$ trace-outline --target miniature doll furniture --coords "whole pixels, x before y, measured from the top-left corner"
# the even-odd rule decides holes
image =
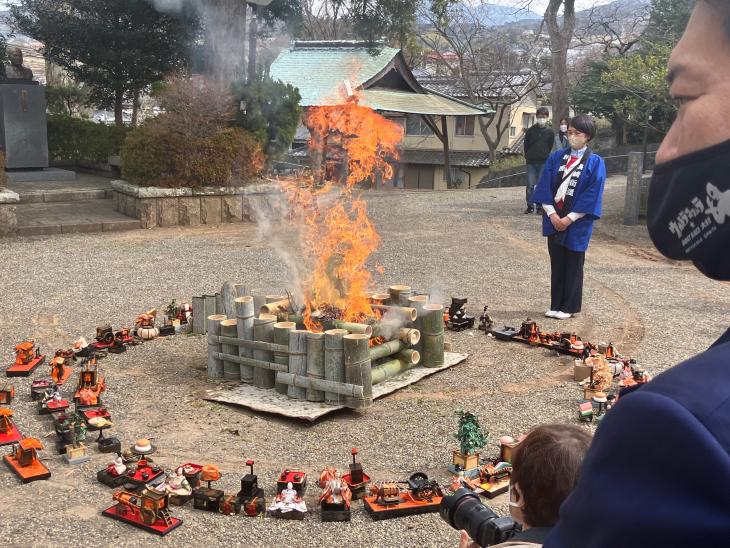
[[[280,474],[277,480],[277,493],[281,493],[284,489],[288,488],[288,484],[291,483],[299,496],[303,497],[306,490],[307,480],[307,476],[305,472],[286,469]]]
[[[67,357],[63,356],[63,351],[58,351],[54,357],[50,360],[51,372],[51,377],[55,384],[60,386],[64,384],[72,374],[72,368],[67,365]]]
[[[167,493],[161,493],[143,488],[140,492],[132,492],[121,490],[114,493],[113,498],[117,503],[102,512],[104,516],[123,522],[157,535],[163,536],[183,524],[182,520],[171,516],[169,510],[169,497]]]
[[[254,461],[250,459],[245,462],[249,467],[249,473],[244,476],[241,480],[241,489],[237,495],[245,515],[252,517],[262,514],[266,509],[264,490],[258,486],[257,479],[253,469]]]
[[[22,435],[12,420],[13,412],[11,409],[0,407],[0,446],[2,446],[18,442],[22,439]]]
[[[15,395],[14,388],[13,384],[5,383],[0,385],[0,405],[10,405]]]
[[[25,438],[13,445],[13,450],[11,454],[4,456],[4,461],[9,468],[20,478],[23,483],[50,478],[51,474],[47,467],[43,465],[37,455],[37,451],[42,450],[43,446],[39,440],[35,438]]]
[[[216,512],[220,512],[224,496],[224,491],[210,487],[211,482],[219,480],[221,475],[219,470],[215,465],[207,464],[202,467],[201,474],[201,481],[209,482],[207,487],[199,486],[193,490],[193,502],[194,508],[207,511]]]
[[[11,377],[29,376],[37,366],[41,364],[45,359],[45,355],[40,355],[40,348],[35,347],[34,341],[25,341],[15,346],[16,359],[14,364],[7,369],[6,376]]]
[[[352,495],[353,499],[361,499],[366,493],[367,486],[370,481],[370,477],[364,472],[361,464],[356,459],[358,452],[359,452],[357,448],[351,448],[352,461],[349,465],[350,473],[344,475],[342,479],[347,483]]]

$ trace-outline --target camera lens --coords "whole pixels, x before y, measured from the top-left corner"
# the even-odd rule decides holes
[[[520,527],[510,518],[499,518],[495,512],[480,502],[479,496],[464,488],[460,488],[454,494],[443,498],[439,508],[440,517],[456,530],[466,530],[470,537],[480,546],[486,546],[502,542],[510,538]]]

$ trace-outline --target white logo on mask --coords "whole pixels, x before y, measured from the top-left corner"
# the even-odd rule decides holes
[[[712,215],[717,224],[724,224],[726,218],[730,217],[730,190],[722,192],[714,185],[708,182],[706,187],[707,193],[707,201],[708,207],[705,214]]]

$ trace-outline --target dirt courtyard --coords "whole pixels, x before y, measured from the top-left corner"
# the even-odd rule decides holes
[[[251,457],[269,503],[275,491],[275,477],[284,467],[300,467],[316,476],[324,466],[347,467],[351,447],[358,447],[364,470],[374,479],[405,479],[416,470],[447,484],[451,450],[456,449],[456,410],[476,413],[490,438],[483,454],[496,457],[499,436],[516,435],[545,422],[577,423],[578,387],[572,379],[572,362],[542,349],[500,342],[476,330],[447,334],[455,351],[470,354],[465,362],[382,399],[364,413],[340,412],[312,424],[280,419],[201,400],[198,394],[211,385],[206,376],[206,342],[204,336],[182,335],[154,340],[98,362],[108,387],[104,399],[115,426],[107,433],[120,438],[125,449],[139,437],[151,437],[158,449],[153,459],[167,469],[188,462],[218,464],[224,476],[215,486],[235,495]],[[603,219],[597,223],[587,256],[583,312],[565,323],[542,317],[549,304],[549,263],[538,215],[523,215],[524,188],[443,192],[377,192],[368,198],[371,215],[383,243],[374,257],[386,270],[375,276],[379,287],[402,283],[440,295],[446,305],[452,296],[467,296],[469,313],[478,316],[485,303],[497,325],[517,325],[529,316],[549,330],[573,330],[590,341],[610,341],[653,375],[707,348],[730,325],[730,284],[707,280],[691,266],[666,260],[653,248],[644,227],[621,226],[625,178],[613,176],[607,184]],[[288,287],[286,262],[274,247],[288,249],[288,237],[275,238],[252,225],[0,239],[0,357],[4,366],[12,363],[14,344],[33,337],[46,354],[69,346],[78,336],[92,337],[97,324],[128,325],[145,309],[218,291],[225,279],[248,285],[254,292],[280,292]],[[321,523],[316,502],[320,491],[311,480],[305,499],[311,512],[303,522],[218,515],[176,506],[172,514],[183,519],[183,526],[161,539],[100,515],[112,502],[112,490],[96,481],[96,473],[112,460],[90,443],[92,462],[69,467],[55,451],[51,418],[39,415],[29,396],[30,378],[8,379],[16,387],[15,420],[24,435],[41,438],[47,448],[41,455],[53,474],[49,480],[22,485],[5,466],[0,466],[0,537],[5,545],[108,546],[178,545],[199,546],[457,546],[459,535],[435,514],[373,522],[359,502],[353,504],[352,523]],[[491,502],[498,511],[506,510],[504,495]],[[49,375],[48,366],[41,366],[31,378]],[[62,392],[69,398],[75,375]]]

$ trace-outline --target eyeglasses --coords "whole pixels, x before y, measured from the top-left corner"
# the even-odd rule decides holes
[[[569,130],[566,132],[568,136],[573,136],[584,135],[584,133],[580,131],[576,130]]]

